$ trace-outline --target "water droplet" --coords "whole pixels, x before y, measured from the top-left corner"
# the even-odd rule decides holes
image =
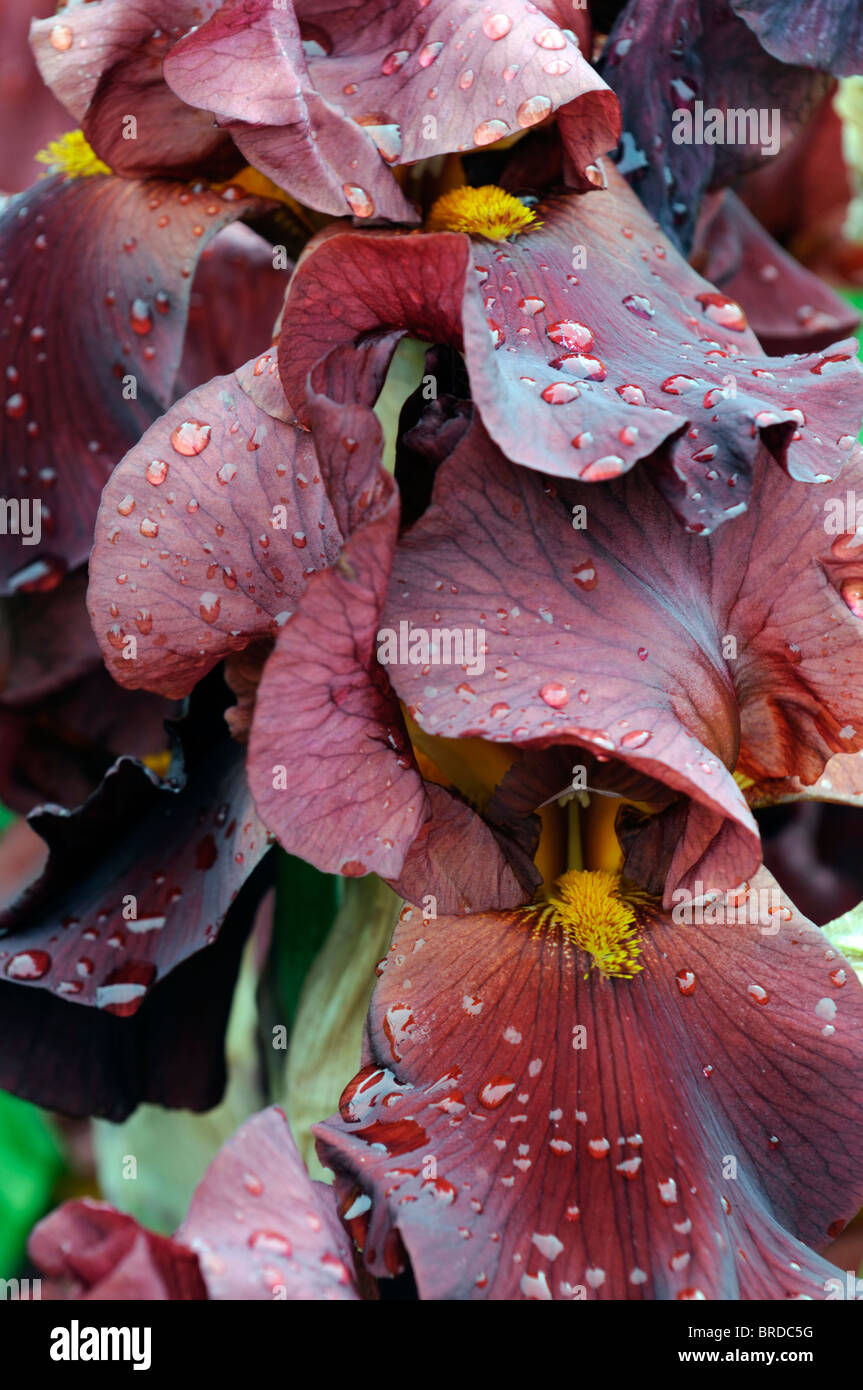
[[[766,989],[759,985],[755,984],[750,984],[747,988],[747,993],[754,1003],[761,1005],[765,1005],[769,1000],[769,995]]]
[[[211,425],[198,420],[186,420],[174,429],[170,437],[171,445],[178,454],[188,457],[200,455],[208,446],[211,438]]]
[[[598,581],[598,575],[595,567],[592,562],[587,562],[582,565],[574,565],[571,570],[572,576],[576,585],[583,590],[589,592],[596,588]]]
[[[633,730],[626,733],[620,740],[621,747],[631,749],[636,749],[644,746],[651,739],[651,733],[646,730]]]
[[[580,353],[566,353],[551,363],[552,367],[565,370],[580,380],[592,380],[601,381],[605,379],[607,371],[604,363],[596,357]]]
[[[371,217],[375,211],[375,205],[369,193],[361,187],[356,185],[343,184],[342,188],[347,202],[354,215],[361,218]]]
[[[588,464],[582,469],[579,475],[581,479],[591,482],[607,481],[619,476],[625,467],[624,460],[618,456],[607,455]]]
[[[255,1230],[248,1237],[248,1246],[253,1250],[290,1257],[294,1251],[290,1241],[280,1233],[269,1230]]]
[[[419,66],[423,68],[428,68],[438,57],[443,47],[442,41],[437,41],[426,44],[419,53],[418,60]]]
[[[691,387],[696,385],[694,379],[688,376],[680,374],[669,376],[662,384],[660,389],[668,394],[677,395],[685,394]]]
[[[534,36],[534,42],[540,47],[547,50],[559,50],[565,48],[566,44],[566,40],[563,34],[559,29],[548,27],[537,32]]]
[[[519,127],[527,128],[543,120],[551,110],[552,104],[549,97],[542,95],[537,95],[523,101],[518,107],[516,113],[516,117]]]
[[[623,298],[622,303],[630,312],[643,319],[648,320],[655,315],[655,310],[650,300],[645,296],[638,294],[629,294]]]
[[[220,610],[220,600],[218,596],[211,592],[205,592],[200,595],[199,606],[199,613],[202,619],[208,623],[213,623],[218,619]]]
[[[141,298],[136,298],[131,302],[129,314],[130,325],[135,333],[142,336],[149,334],[153,326],[153,322],[150,307],[147,301]]]
[[[634,384],[625,384],[616,388],[617,394],[628,404],[642,407],[646,405],[646,399],[645,394],[642,388]]]
[[[483,146],[494,143],[509,133],[509,127],[505,121],[498,119],[489,119],[481,122],[475,129],[473,138],[476,145]]]
[[[541,393],[542,399],[548,403],[555,405],[566,403],[579,398],[581,393],[578,387],[574,384],[562,382],[554,382],[545,387]]]
[[[710,292],[697,295],[696,299],[701,304],[704,314],[713,322],[726,329],[737,332],[743,332],[747,326],[747,320],[744,312],[740,305],[726,296],[716,292]]]
[[[507,1099],[515,1089],[516,1083],[509,1076],[502,1075],[493,1077],[483,1085],[479,1093],[479,1101],[486,1109],[495,1109],[500,1107]]]
[[[145,473],[146,478],[149,483],[154,486],[159,486],[163,484],[167,476],[169,467],[168,463],[160,459],[153,459],[148,464]]]
[[[493,41],[502,39],[508,35],[512,28],[512,19],[507,14],[498,12],[487,16],[482,23],[482,29],[486,36]]]
[[[11,979],[25,981],[34,981],[42,978],[50,970],[52,962],[50,955],[43,950],[36,949],[15,953],[7,963],[5,973]]]
[[[685,996],[693,995],[696,986],[696,977],[694,972],[690,969],[681,969],[675,976],[676,983],[681,994]]]
[[[466,69],[460,74],[459,81],[459,87],[463,90],[467,90],[473,85],[474,79],[474,73],[472,69]]]
[[[576,321],[564,320],[549,325],[547,329],[548,336],[554,344],[573,350],[582,350],[592,348],[594,341],[594,336],[591,330],[585,325]]]
[[[563,708],[569,701],[570,693],[564,685],[558,682],[550,682],[541,687],[539,692],[540,698],[549,706],[556,709]]]
[[[59,52],[66,52],[71,48],[73,41],[73,32],[69,26],[62,24],[55,24],[50,31],[49,40],[52,47]]]
[[[383,75],[391,75],[399,71],[409,57],[409,52],[406,50],[397,50],[389,53],[382,62],[381,67],[381,71]]]

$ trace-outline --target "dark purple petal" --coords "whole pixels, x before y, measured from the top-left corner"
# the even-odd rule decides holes
[[[165,753],[168,743],[163,721],[178,716],[178,706],[149,693],[123,691],[109,676],[99,658],[84,675],[43,698],[21,704],[0,700],[0,802],[22,814],[47,801],[67,807],[79,806],[97,788],[102,777],[119,756],[126,754],[139,758]]]
[[[509,459],[544,472],[593,482],[615,477],[648,458],[666,499],[689,529],[707,532],[746,507],[753,464],[765,443],[794,479],[835,478],[854,441],[863,405],[863,389],[852,343],[809,358],[767,359],[738,305],[695,274],[660,233],[620,176],[610,169],[608,191],[549,198],[541,207],[542,225],[503,245],[444,232],[424,236],[333,231],[304,256],[291,283],[280,341],[279,366],[288,396],[307,421],[309,393],[322,391],[338,402],[374,400],[398,336],[406,332],[464,350],[474,402],[487,430]]]
[[[196,1255],[179,1241],[145,1230],[131,1217],[104,1203],[88,1198],[66,1202],[36,1225],[27,1244],[31,1260],[47,1276],[52,1297],[111,1301],[202,1300],[208,1297]]]
[[[23,545],[25,533],[0,537],[4,593],[50,588],[65,571],[87,560],[99,496],[112,467],[158,413],[171,403],[183,346],[192,277],[199,254],[219,230],[245,212],[260,206],[259,201],[163,181],[134,182],[99,175],[87,178],[51,177],[9,202],[0,219],[0,285],[7,293],[5,326],[0,339],[0,363],[6,376],[1,465],[3,496],[41,505],[41,543]]]
[[[320,1158],[334,1168],[342,1215],[366,1226],[364,1262],[377,1276],[397,1273],[407,1256],[424,1299],[652,1299],[824,1297],[834,1270],[803,1244],[822,1246],[863,1201],[860,1046],[863,992],[851,971],[815,928],[781,900],[778,931],[769,910],[746,921],[759,892],[779,893],[769,876],[761,873],[723,925],[677,925],[650,910],[642,920],[643,971],[631,980],[602,978],[586,957],[555,929],[535,930],[535,913],[501,913],[424,922],[417,909],[403,914],[371,1006],[367,1065],[344,1092],[339,1114],[316,1129]]]
[[[74,813],[44,807],[30,818],[52,852],[41,880],[2,919],[0,1085],[54,1108],[75,1114],[100,1113],[119,1119],[143,1099],[207,1109],[219,1098],[224,1077],[218,1040],[224,1026],[237,959],[250,918],[247,908],[214,946],[233,901],[269,845],[245,785],[242,750],[226,737],[194,748],[165,785],[133,759],[120,759],[91,798]],[[184,1067],[165,1069],[169,1048],[183,1047]],[[208,725],[199,718],[195,737],[203,738]],[[175,1011],[168,1023],[159,1010],[167,1005]],[[194,956],[194,970],[177,975]]]
[[[206,114],[180,101],[165,83],[161,64],[174,43],[192,25],[214,13],[220,0],[114,0],[70,0],[59,15],[33,23],[30,39],[43,79],[76,120],[82,124],[89,143],[115,173],[132,178],[158,173],[186,177],[207,171],[227,175],[242,162],[226,136],[215,128]]]
[[[355,1300],[358,1296],[350,1242],[338,1218],[331,1188],[308,1177],[283,1111],[274,1105],[251,1118],[219,1152],[196,1190],[187,1215],[175,1237],[197,1253],[209,1298],[235,1300]]]
[[[773,156],[799,130],[827,89],[827,80],[805,67],[790,67],[776,61],[732,11],[726,0],[631,0],[618,17],[605,46],[599,69],[621,100],[624,132],[619,165],[668,236],[688,251],[705,191],[731,183],[768,150]],[[724,125],[719,143],[706,143],[698,109],[708,122],[712,110],[724,115],[729,108],[743,114],[745,134],[741,140],[735,127],[731,140]],[[764,134],[754,135],[745,118],[746,112],[763,113]],[[686,131],[685,112],[694,120],[691,132]]]
[[[857,74],[863,69],[863,15],[856,0],[729,0],[733,9],[755,33],[766,50],[785,63],[794,63],[823,70],[838,76]]]

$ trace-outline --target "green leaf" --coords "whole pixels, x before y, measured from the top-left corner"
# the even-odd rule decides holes
[[[0,1091],[0,1278],[14,1277],[22,1265],[27,1237],[33,1225],[49,1207],[54,1186],[64,1166],[62,1154],[47,1117],[38,1107]]]
[[[287,1023],[294,1021],[303,984],[313,961],[324,942],[343,898],[344,886],[341,877],[322,873],[304,861],[279,850],[276,872],[276,900],[271,963],[274,974],[280,1014]]]

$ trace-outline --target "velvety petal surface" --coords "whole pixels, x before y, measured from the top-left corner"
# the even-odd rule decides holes
[[[26,187],[33,181],[37,167],[32,160],[36,152],[62,131],[68,123],[64,111],[41,79],[28,44],[27,32],[30,20],[36,15],[46,16],[54,10],[53,0],[7,0],[0,17],[0,117],[4,130],[14,130],[14,138],[4,139],[0,157],[0,191],[12,193]]]
[[[0,537],[2,592],[50,588],[64,572],[87,559],[100,492],[115,463],[156,416],[170,404],[183,347],[192,278],[198,256],[220,229],[260,203],[243,195],[219,194],[165,181],[136,182],[99,175],[86,178],[50,177],[10,202],[0,218],[0,286],[6,293],[0,360],[6,377],[0,474],[3,495],[41,504],[40,543],[24,545],[18,534]]]
[[[603,52],[599,70],[621,100],[623,128],[619,165],[666,233],[686,251],[690,246],[703,195],[709,189],[732,183],[746,169],[790,142],[827,90],[828,80],[805,66],[789,66],[774,59],[724,0],[630,0],[617,18]],[[727,109],[753,112],[764,121],[764,133],[754,131],[744,120],[744,133],[723,123]],[[685,112],[696,120],[699,102],[705,119],[714,110],[724,118],[718,140],[700,124],[686,131]]]
[[[67,1202],[38,1223],[27,1242],[30,1258],[49,1280],[49,1294],[56,1298],[116,1301],[206,1300],[207,1294],[196,1255],[176,1240],[143,1229],[134,1218],[104,1203],[87,1198]]]
[[[731,7],[755,33],[766,50],[784,62],[822,69],[838,76],[859,73],[863,67],[863,15],[854,0],[735,0],[730,0]]]
[[[339,1114],[317,1128],[319,1154],[335,1170],[340,1209],[363,1242],[366,1267],[379,1276],[400,1271],[406,1253],[424,1299],[774,1299],[824,1296],[834,1269],[803,1244],[824,1245],[858,1207],[862,1196],[861,1033],[863,990],[821,933],[783,901],[776,915],[714,925],[675,926],[666,915],[648,914],[642,925],[643,971],[630,981],[602,979],[584,955],[556,930],[534,931],[530,914],[498,913],[424,923],[418,910],[404,912],[372,1003],[366,1066],[345,1090]],[[747,894],[776,891],[768,875],[760,874]]]
[[[738,768],[758,782],[769,774],[816,780],[831,754],[863,746],[863,713],[859,701],[863,638],[855,611],[860,557],[838,560],[825,533],[818,489],[789,482],[765,453],[759,463],[752,507],[712,538],[691,537],[677,527],[647,473],[639,472],[600,488],[544,484],[538,475],[506,463],[477,425],[437,473],[432,504],[398,544],[382,627],[479,633],[485,661],[479,673],[454,664],[415,665],[403,651],[388,669],[391,681],[412,717],[429,733],[450,738],[477,737],[538,748],[567,743],[622,762],[686,796],[675,810],[674,849],[665,884],[666,897],[689,874],[729,887],[756,869],[759,853],[756,827],[730,771]]]
[[[531,127],[562,107],[566,111],[569,150],[577,174],[618,141],[619,121],[616,99],[581,54],[577,39],[527,0],[501,0],[500,5],[480,7],[474,0],[430,0],[420,8],[411,0],[375,0],[371,3],[339,5],[331,0],[305,0],[294,7],[273,7],[268,0],[227,0],[216,16],[176,46],[166,64],[167,80],[185,101],[212,111],[250,160],[293,195],[321,211],[414,222],[416,214],[399,190],[388,166],[488,144]]]
[[[249,778],[260,816],[286,849],[325,871],[353,877],[375,871],[416,902],[433,892],[439,911],[464,911],[479,903],[519,904],[531,896],[537,880],[531,861],[498,841],[476,812],[444,788],[423,783],[395,696],[376,654],[376,641],[396,537],[398,511],[393,505],[349,539],[335,566],[311,578],[296,613],[285,626],[267,663],[257,692],[249,751]]]
[[[82,123],[89,143],[114,172],[129,178],[157,174],[184,176],[209,172],[227,174],[241,163],[227,136],[215,128],[210,117],[180,100],[166,84],[162,72],[163,59],[177,40],[190,26],[201,23],[218,9],[219,0],[69,0],[60,14],[33,23],[30,40],[43,78],[78,123]]]
[[[197,1253],[209,1298],[232,1300],[355,1300],[358,1296],[350,1242],[338,1218],[331,1188],[309,1179],[283,1111],[275,1105],[253,1116],[219,1152],[196,1190],[187,1215],[175,1237]]]
[[[43,877],[2,919],[0,1085],[66,1113],[98,1113],[119,1119],[142,1099],[206,1109],[218,1100],[224,1077],[219,1041],[225,1022],[238,954],[250,919],[234,924],[217,950],[214,944],[231,906],[268,847],[267,835],[256,815],[245,782],[242,751],[223,733],[220,740],[195,746],[184,765],[175,761],[172,781],[164,783],[133,759],[121,758],[86,803],[73,813],[46,806],[30,820],[52,851]],[[157,1046],[183,1047],[187,1066],[172,1066],[166,1080],[162,1059],[151,1068],[154,1034]],[[196,955],[195,969],[166,995],[166,979]],[[153,992],[174,1008],[173,1022],[167,1024],[147,997]],[[141,1010],[140,1029],[132,1022]]]
[[[176,45],[165,68],[173,90],[187,103],[213,113],[220,127],[229,131],[248,161],[308,206],[336,215],[355,210],[360,217],[378,215],[401,221],[416,221],[416,214],[398,186],[371,135],[317,90],[307,68],[297,20],[290,6],[276,8],[266,0],[227,0],[215,16]]]
[[[429,814],[421,777],[416,767],[393,694],[376,657],[375,640],[396,537],[398,514],[393,506],[380,519],[358,532],[348,543],[335,566],[312,579],[299,612],[286,625],[265,668],[259,691],[249,748],[250,783],[261,816],[286,848],[325,871],[359,875],[373,871],[388,879],[399,875],[407,849]]]
[[[609,189],[585,195],[553,196],[541,205],[542,226],[499,244],[448,232],[420,236],[330,231],[301,261],[291,284],[280,341],[279,366],[287,394],[303,420],[309,420],[309,396],[321,391],[338,402],[375,399],[397,338],[405,332],[464,351],[473,400],[489,433],[509,459],[549,474],[602,482],[647,459],[671,507],[689,529],[705,532],[745,509],[754,461],[765,443],[794,479],[834,478],[854,443],[863,406],[863,386],[852,343],[838,343],[825,354],[785,359],[766,359],[739,306],[685,265],[614,169],[609,168]]]
[[[289,617],[311,574],[334,563],[342,547],[348,512],[338,517],[330,500],[329,476],[318,465],[311,434],[295,425],[278,381],[275,351],[262,353],[233,375],[217,378],[187,395],[150,428],[116,469],[105,490],[97,521],[88,601],[95,631],[112,674],[121,684],[183,695],[222,658],[258,640],[271,641]],[[372,447],[345,435],[355,452],[341,445],[341,456],[363,473],[355,490],[346,485],[348,462],[338,473],[341,510],[360,494],[371,508],[385,474],[366,483],[365,460],[378,473]],[[136,641],[134,658],[123,657],[129,635]]]

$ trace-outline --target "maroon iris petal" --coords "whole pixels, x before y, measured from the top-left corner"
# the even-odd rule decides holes
[[[665,893],[691,872],[730,886],[755,870],[759,853],[755,824],[728,770],[738,767],[758,781],[768,777],[818,778],[832,752],[851,752],[863,742],[863,709],[857,709],[856,678],[836,687],[837,662],[854,670],[863,662],[860,621],[846,592],[861,583],[861,556],[838,558],[830,544],[818,491],[789,482],[766,454],[760,462],[751,510],[708,540],[688,536],[676,526],[646,473],[635,473],[602,489],[544,485],[538,475],[507,464],[476,426],[437,473],[432,505],[399,543],[382,623],[384,627],[481,633],[485,656],[480,671],[441,663],[430,673],[400,653],[389,676],[410,713],[427,732],[452,738],[474,736],[539,748],[566,743],[621,761],[685,795],[688,801],[674,811],[674,851]],[[829,637],[824,634],[825,606],[831,617]],[[774,577],[782,568],[782,595]]]
[[[220,229],[259,202],[164,181],[135,182],[95,175],[82,179],[50,178],[9,203],[0,220],[0,282],[6,286],[8,315],[0,344],[0,360],[5,373],[2,463],[3,495],[41,504],[41,538],[33,545],[10,533],[0,538],[4,592],[47,588],[88,557],[99,494],[111,469],[151,420],[170,404],[182,350],[193,274],[199,253]]]
[[[566,112],[569,153],[577,174],[616,143],[620,129],[617,100],[582,56],[577,41],[526,0],[502,0],[495,6],[479,7],[474,0],[431,0],[419,9],[412,0],[388,0],[364,8],[360,23],[355,7],[315,0],[276,9],[266,0],[227,0],[216,15],[175,47],[164,67],[171,86],[186,102],[211,110],[251,162],[304,202],[323,211],[414,222],[416,215],[391,175],[389,166],[488,144],[531,127],[561,108]]]
[[[49,1280],[52,1296],[85,1300],[202,1300],[208,1297],[196,1254],[179,1241],[143,1229],[135,1219],[104,1203],[84,1199],[65,1203],[35,1227],[28,1242],[29,1256]]]
[[[386,589],[398,519],[397,508],[393,507],[349,540],[335,568],[313,577],[297,615],[286,625],[266,666],[258,695],[250,743],[250,781],[260,814],[285,847],[324,870],[355,876],[374,871],[387,879],[399,876],[408,847],[429,814],[422,780],[415,764],[394,697],[376,658],[375,643],[380,609]]]
[[[0,18],[0,121],[5,132],[14,130],[14,138],[4,139],[0,157],[0,191],[16,192],[30,184],[34,176],[33,155],[67,127],[68,121],[62,108],[44,84],[37,69],[27,41],[27,29],[33,14],[46,15],[54,12],[53,0],[6,0]]]
[[[225,176],[242,163],[227,136],[215,128],[208,115],[182,102],[168,87],[162,75],[162,61],[174,43],[189,27],[214,13],[220,0],[139,0],[131,5],[124,0],[71,0],[59,15],[33,23],[31,41],[43,79],[82,127],[90,144],[115,173],[131,178],[161,173],[181,177],[208,172]]]
[[[312,1182],[305,1169],[283,1112],[275,1105],[251,1118],[217,1154],[192,1198],[189,1211],[175,1237],[196,1251],[210,1299],[354,1300],[358,1297],[350,1243],[338,1219],[331,1189],[322,1183]]]
[[[111,672],[124,685],[183,695],[222,658],[258,640],[271,641],[291,615],[310,575],[336,562],[355,507],[360,514],[378,505],[382,489],[392,486],[378,466],[379,430],[353,437],[344,411],[339,444],[330,439],[329,459],[338,471],[333,480],[319,465],[310,434],[295,424],[278,381],[275,350],[262,354],[233,375],[218,378],[190,393],[149,429],[113,473],[103,495],[91,564],[90,613]],[[129,639],[134,639],[134,658],[128,659]],[[134,590],[123,576],[134,575]]]
[[[805,67],[786,66],[771,56],[723,0],[630,0],[616,21],[604,49],[600,69],[621,100],[624,133],[619,164],[665,232],[685,250],[690,245],[703,196],[707,189],[731,183],[748,167],[777,152],[803,124],[827,89],[827,79]],[[726,125],[727,110],[739,112],[743,122]],[[723,123],[705,133],[713,111]],[[684,124],[687,113],[694,123],[690,129]]]
[[[719,290],[742,306],[761,345],[770,354],[817,352],[855,331],[860,315],[821,279],[785,253],[730,189],[718,197],[713,208],[706,205],[693,248],[693,263]]]
[[[464,350],[474,402],[489,433],[509,459],[540,471],[593,482],[618,476],[648,457],[667,500],[688,529],[706,532],[745,508],[755,459],[764,441],[792,477],[810,480],[835,477],[846,455],[842,447],[863,408],[863,391],[852,344],[844,342],[810,358],[766,359],[739,305],[699,277],[676,253],[617,174],[610,170],[610,190],[581,196],[554,197],[541,207],[543,225],[504,245],[442,232],[421,237],[379,233],[331,233],[303,258],[291,284],[280,342],[279,365],[287,394],[305,420],[309,392],[322,391],[337,400],[373,399],[394,344],[393,328]]]
[[[379,1276],[400,1270],[406,1249],[422,1298],[653,1299],[824,1297],[833,1269],[800,1242],[820,1246],[863,1199],[860,1032],[863,990],[819,932],[782,901],[778,930],[769,913],[749,921],[743,893],[737,923],[674,926],[668,917],[653,915],[642,934],[644,970],[630,981],[584,974],[591,960],[551,929],[535,932],[530,916],[504,912],[424,923],[418,911],[403,914],[370,1010],[368,1064],[345,1091],[339,1114],[317,1128],[319,1154],[334,1169],[343,1216],[366,1209],[365,1262]],[[746,895],[778,891],[762,873]]]

